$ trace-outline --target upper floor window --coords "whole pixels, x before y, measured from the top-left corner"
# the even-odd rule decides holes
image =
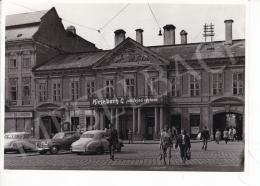
[[[106,80],[105,83],[105,96],[108,98],[114,97],[114,80]]]
[[[30,68],[31,64],[30,55],[24,55],[22,59],[22,68]]]
[[[31,78],[29,77],[23,77],[22,80],[23,88],[22,99],[22,103],[23,105],[27,105],[30,104],[30,86]]]
[[[191,75],[190,76],[190,96],[199,96],[200,94],[200,78],[199,76]]]
[[[45,102],[47,99],[47,84],[45,83],[39,83],[39,102]]]
[[[53,101],[61,101],[61,86],[60,82],[54,82],[53,85]]]
[[[148,85],[148,96],[158,95],[157,94],[157,82],[155,77],[151,77],[148,82],[147,87]]]
[[[9,69],[13,69],[18,67],[16,58],[11,58],[10,60],[9,58],[9,63],[8,67]]]
[[[90,98],[94,96],[95,90],[95,82],[93,81],[87,81],[86,84],[86,89],[87,97]]]
[[[233,94],[236,95],[243,95],[244,93],[244,76],[243,72],[234,72],[233,75]]]
[[[134,97],[135,95],[135,79],[133,78],[129,79],[125,79],[125,95],[128,97]]]
[[[212,87],[213,95],[219,95],[223,93],[223,77],[222,73],[213,73],[212,76]]]
[[[10,98],[11,103],[14,103],[12,104],[16,103],[18,94],[18,85],[17,78],[10,78],[9,81]]]
[[[180,85],[180,77],[176,76],[175,76],[171,78],[171,96],[178,97],[180,96],[180,88],[181,90]]]
[[[71,82],[71,97],[73,101],[77,100],[79,97],[79,81],[77,80],[75,80]]]

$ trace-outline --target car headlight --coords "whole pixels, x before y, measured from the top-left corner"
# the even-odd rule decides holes
[[[42,141],[41,144],[41,146],[48,146],[48,142],[46,141]]]

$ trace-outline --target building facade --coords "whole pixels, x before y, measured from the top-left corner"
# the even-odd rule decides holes
[[[143,46],[143,29],[136,29],[136,40],[125,38],[125,30],[115,30],[115,47],[111,50],[103,50],[80,53],[68,54],[64,53],[35,68],[33,72],[35,79],[35,107],[34,114],[35,134],[40,138],[49,138],[51,134],[61,130],[80,130],[103,129],[108,127],[109,123],[113,123],[118,131],[122,139],[127,139],[127,130],[132,129],[135,139],[158,139],[161,129],[168,127],[177,130],[185,129],[194,139],[204,126],[208,127],[212,137],[217,129],[223,130],[228,127],[236,127],[239,137],[243,139],[244,129],[244,95],[245,53],[245,40],[232,40],[232,20],[225,20],[226,39],[222,41],[195,43],[187,43],[187,32],[183,30],[180,34],[181,44],[175,44],[175,26],[167,24],[164,28],[164,45],[158,46]]]
[[[5,73],[5,132],[10,131],[26,131],[31,132],[34,136],[35,129],[34,120],[35,94],[36,94],[34,77],[32,72],[32,68],[43,64],[55,56],[68,52],[79,52],[94,51],[98,50],[95,45],[83,39],[77,35],[74,27],[68,27],[66,31],[54,7],[48,11],[43,11],[12,15],[6,17],[5,57]]]

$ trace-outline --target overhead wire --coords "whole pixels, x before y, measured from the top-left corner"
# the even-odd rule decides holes
[[[153,18],[154,18],[154,20],[156,23],[159,29],[159,36],[161,33],[161,27],[155,15],[153,10],[152,9],[152,8],[148,2],[147,4],[149,9],[151,13]]]

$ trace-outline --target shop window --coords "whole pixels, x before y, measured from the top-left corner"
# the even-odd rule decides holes
[[[191,75],[190,76],[190,96],[199,96],[200,94],[200,78],[199,76]]]
[[[191,114],[190,117],[190,130],[191,138],[196,138],[199,132],[200,128],[200,114]]]
[[[94,125],[95,125],[95,117],[93,116],[87,116],[86,119],[86,130],[92,130]],[[91,122],[91,117],[92,119],[92,125]]]
[[[213,95],[221,95],[223,91],[223,77],[222,73],[216,73],[212,74],[212,87],[213,89],[212,88]]]
[[[180,95],[180,77],[176,76],[174,77],[172,77],[171,80],[171,96],[175,97],[179,97]]]
[[[133,78],[129,79],[125,79],[125,96],[130,97],[134,97],[135,95],[135,85],[136,87],[135,83],[135,79]]]
[[[243,72],[234,72],[233,75],[233,94],[236,95],[243,95],[244,93],[244,76]]]
[[[87,97],[88,99],[92,97],[94,97],[95,91],[95,82],[93,81],[87,81],[86,84],[86,89]]]
[[[71,97],[73,101],[74,101],[78,100],[79,96],[79,81],[77,80],[72,82],[71,83]]]
[[[71,117],[71,131],[77,131],[77,130],[79,127],[79,117]]]
[[[107,98],[111,98],[114,97],[114,80],[106,80],[105,83],[105,95]]]

